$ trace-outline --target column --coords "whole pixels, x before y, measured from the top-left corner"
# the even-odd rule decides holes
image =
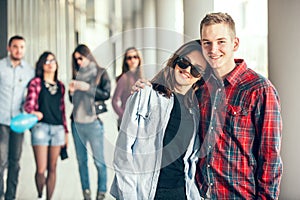
[[[156,0],[156,17],[157,15],[156,21],[157,29],[156,33],[157,43],[157,60],[158,70],[162,68],[167,59],[171,56],[178,47],[182,45],[184,40],[183,33],[183,0],[166,0],[162,1],[160,0]]]
[[[0,22],[2,29],[0,32],[0,58],[7,56],[7,50],[6,50],[8,39],[8,27],[7,20],[8,22],[7,5],[7,0],[1,0],[0,3]]]
[[[202,19],[207,13],[212,11],[213,7],[214,1],[200,0],[184,0],[184,27],[184,31],[185,39],[184,37],[185,42],[189,41],[193,39],[199,39],[200,37],[200,23]]]
[[[127,49],[128,47],[135,46],[135,37],[133,29],[135,28],[134,23],[134,17],[133,13],[134,11],[134,7],[133,0],[129,0],[127,1],[122,1],[122,15],[123,35],[123,50]]]
[[[142,51],[144,62],[143,68],[144,70],[144,74],[145,78],[150,79],[154,78],[153,77],[157,72],[156,51],[156,17],[155,4],[155,0],[144,0],[143,3],[142,9],[144,14],[143,19],[143,46]]]
[[[93,8],[94,12],[94,16],[90,15],[88,20],[87,18],[86,31],[86,40],[92,50],[99,47],[99,46],[109,38],[109,4],[108,0],[104,0],[100,1],[94,0],[93,1],[89,0],[89,2],[93,2],[93,7],[89,9],[87,9],[87,12],[91,12]]]

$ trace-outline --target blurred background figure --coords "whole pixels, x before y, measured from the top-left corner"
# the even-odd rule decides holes
[[[25,111],[37,116],[39,121],[31,130],[31,138],[33,149],[36,166],[35,181],[38,194],[38,199],[42,199],[43,189],[46,184],[47,200],[50,200],[55,189],[57,160],[60,153],[61,147],[67,144],[69,138],[64,134],[68,133],[66,122],[64,97],[65,91],[64,84],[58,80],[58,65],[54,54],[50,52],[44,52],[39,58],[36,64],[36,70],[35,77],[30,82],[28,86],[28,91],[24,107]],[[45,176],[46,171],[47,171],[47,175]]]
[[[0,82],[1,86],[0,93],[0,145],[0,199],[5,195],[5,199],[15,199],[19,176],[20,166],[19,162],[21,157],[24,134],[19,134],[14,132],[10,128],[11,119],[21,113],[26,89],[28,83],[34,76],[34,70],[28,63],[24,61],[25,47],[25,40],[22,36],[16,35],[10,38],[7,46],[8,56],[0,60]],[[6,193],[4,190],[4,171],[7,166]]]
[[[142,78],[142,56],[140,52],[134,47],[129,47],[131,48],[126,49],[123,60],[122,68],[122,72],[116,79],[117,83],[112,99],[112,105],[115,112],[117,113],[118,117],[118,129],[119,129],[124,111],[127,99],[130,95],[132,85],[140,78]]]
[[[72,61],[73,79],[69,85],[69,92],[70,100],[73,104],[73,110],[71,118],[71,125],[79,169],[81,183],[83,194],[85,200],[91,200],[91,195],[89,177],[88,163],[87,144],[90,144],[98,176],[97,200],[101,200],[105,198],[105,194],[107,190],[107,172],[104,159],[104,129],[102,121],[97,116],[95,108],[95,101],[103,101],[109,99],[111,86],[109,77],[105,69],[100,67],[97,63],[89,48],[86,45],[80,44],[75,49],[72,55]]]

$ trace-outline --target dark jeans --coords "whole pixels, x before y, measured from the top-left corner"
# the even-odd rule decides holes
[[[185,187],[180,187],[178,188],[157,188],[154,200],[186,200],[187,198],[185,192]]]
[[[0,199],[4,194],[4,182],[3,177],[5,168],[8,167],[8,173],[7,177],[6,188],[5,199],[7,200],[11,200],[16,198],[16,190],[18,182],[19,173],[20,167],[19,163],[21,155],[23,142],[24,134],[19,134],[12,131],[9,126],[1,124],[0,125]]]

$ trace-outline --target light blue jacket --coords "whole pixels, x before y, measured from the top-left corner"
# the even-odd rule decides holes
[[[160,94],[148,86],[129,97],[123,117],[115,149],[114,162],[115,175],[111,190],[111,194],[116,198],[122,200],[150,200],[154,199],[159,176],[160,172],[162,155],[164,134],[169,120],[171,111],[174,103],[174,95],[169,99]],[[188,199],[193,200],[201,199],[195,181],[196,163],[198,159],[199,141],[197,134],[199,119],[199,111],[195,105],[195,109],[189,109],[193,115],[194,125],[194,129],[193,136],[184,157],[184,167],[186,186],[186,195]]]

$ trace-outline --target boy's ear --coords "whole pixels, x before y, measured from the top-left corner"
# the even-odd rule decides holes
[[[234,41],[234,51],[237,51],[239,47],[239,38],[237,37],[235,37],[233,43]]]

